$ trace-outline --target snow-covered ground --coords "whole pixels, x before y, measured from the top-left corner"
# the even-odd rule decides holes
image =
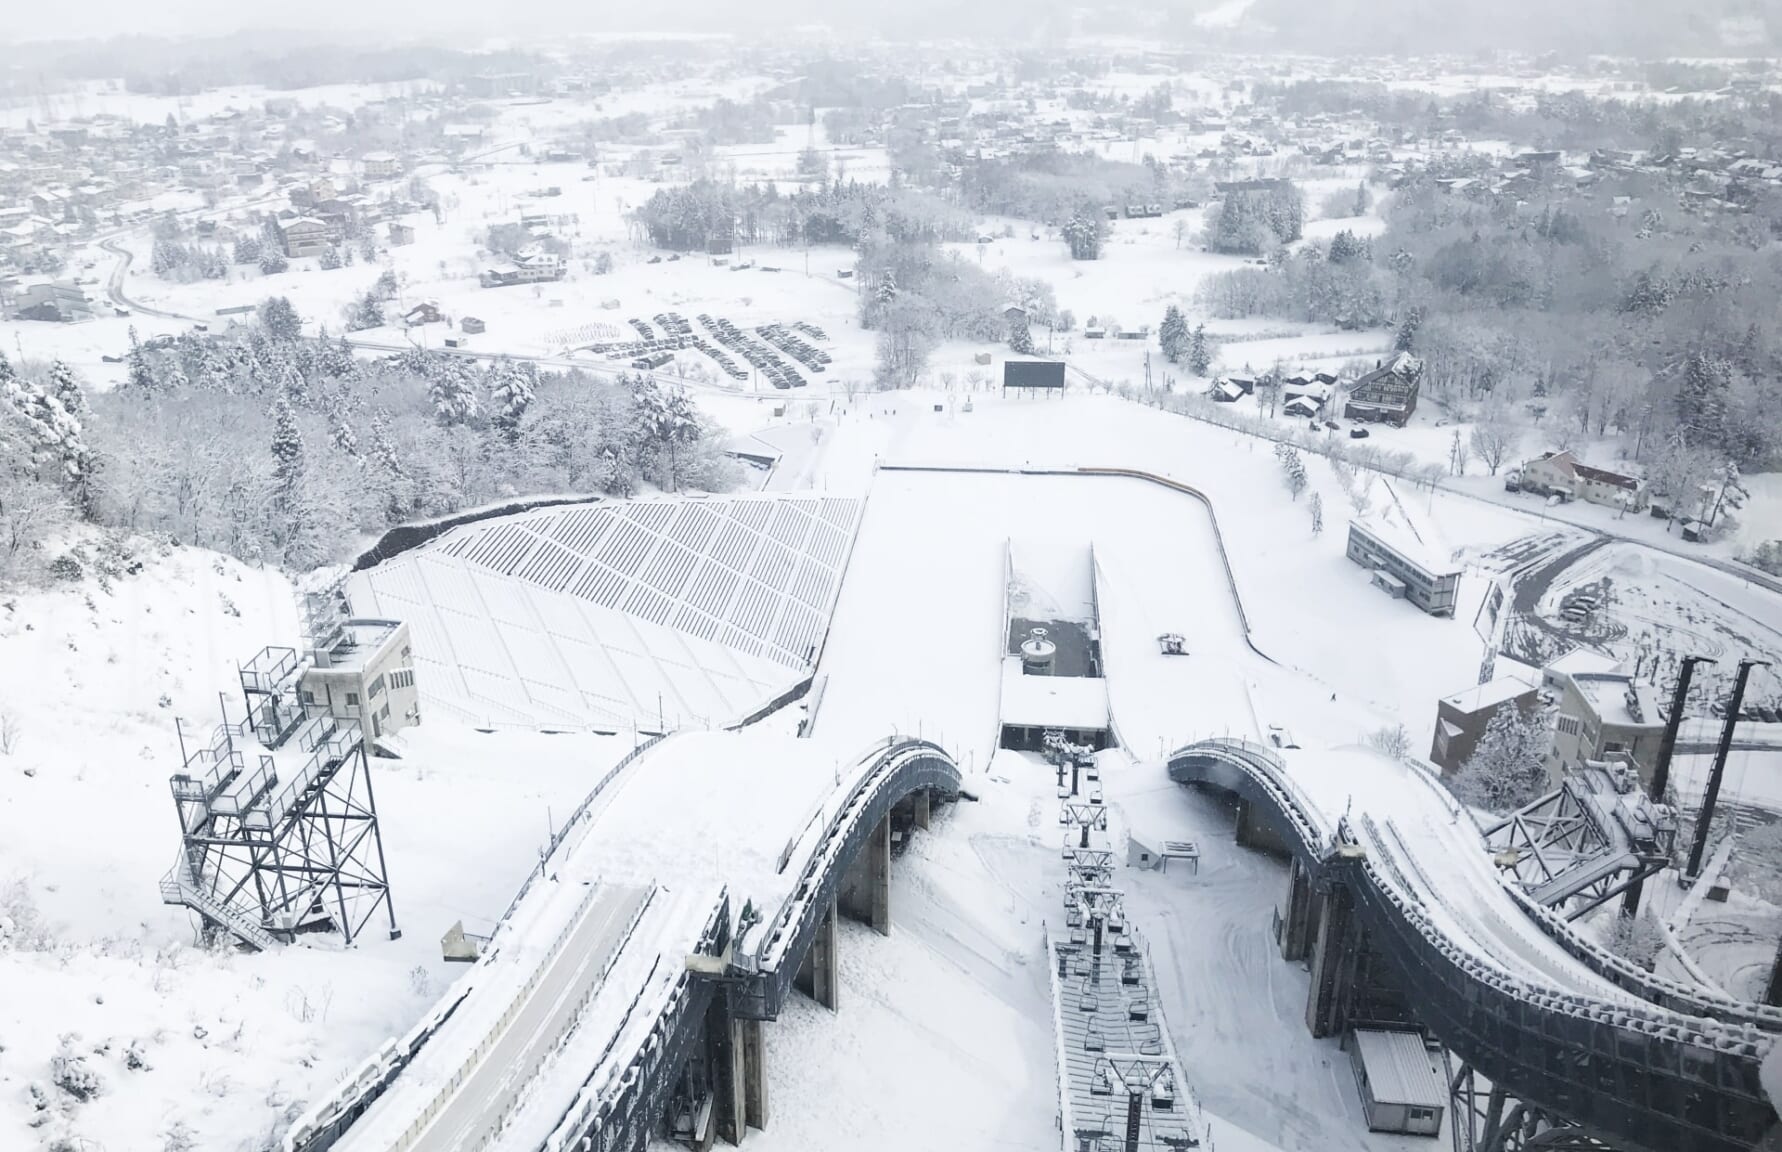
[[[194,948],[186,911],[161,905],[157,884],[180,843],[166,778],[180,765],[175,720],[207,739],[222,693],[240,716],[236,664],[267,644],[296,642],[296,610],[289,583],[280,575],[188,548],[161,554],[144,547],[142,572],[115,577],[108,593],[93,578],[54,591],[10,594],[0,608],[0,709],[20,725],[11,754],[0,754],[0,985],[0,1147],[31,1149],[57,1135],[77,1135],[109,1148],[160,1147],[160,1132],[184,1124],[200,1147],[250,1147],[389,1036],[405,1030],[459,972],[441,961],[438,940],[455,921],[486,933],[503,911],[553,827],[630,742],[525,733],[479,734],[441,720],[407,733],[408,758],[372,761],[401,941],[371,931],[350,951],[322,939],[255,956]],[[102,1078],[102,1094],[82,1105],[49,1088],[50,1063],[65,1041]],[[48,1109],[35,1109],[30,1086],[44,1087]]]

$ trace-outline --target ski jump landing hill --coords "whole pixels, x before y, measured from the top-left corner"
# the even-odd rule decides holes
[[[1228,789],[1244,800],[1252,833],[1261,826],[1295,857],[1285,933],[1315,958],[1308,1020],[1319,1034],[1342,1028],[1360,1001],[1359,967],[1373,961],[1454,1055],[1519,1102],[1622,1146],[1654,1152],[1728,1152],[1753,1146],[1776,1120],[1757,1075],[1782,1020],[1773,1010],[1721,1000],[1627,967],[1508,886],[1497,874],[1469,818],[1420,769],[1354,746],[1277,751],[1264,741],[1302,718],[1346,723],[1326,689],[1289,666],[1291,653],[1257,650],[1210,503],[1194,489],[1165,477],[1115,469],[888,469],[877,478],[857,546],[826,633],[808,741],[757,732],[680,734],[645,747],[598,786],[467,975],[413,1033],[390,1044],[294,1129],[286,1149],[499,1147],[597,1150],[638,1147],[668,1112],[688,1060],[704,1061],[713,1104],[689,1121],[734,1138],[766,1118],[759,1021],[773,1018],[802,967],[815,996],[833,995],[834,915],[839,904],[880,924],[892,815],[919,827],[931,796],[959,789],[959,769],[937,743],[891,737],[864,752],[837,753],[867,733],[920,732],[983,763],[995,745],[1006,540],[1015,535],[1092,538],[1109,706],[1120,740],[1140,758],[1166,759],[1174,779]],[[1166,630],[1187,636],[1190,657],[1161,656],[1155,637]]]
[[[816,963],[815,994],[834,993],[835,915],[853,910],[888,931],[891,823],[926,826],[931,800],[957,794],[960,776],[948,754],[929,741],[888,739],[840,761],[813,744],[752,730],[671,735],[642,748],[602,779],[466,974],[412,1033],[388,1044],[328,1099],[311,1108],[285,1139],[286,1152],[495,1149],[640,1149],[668,1111],[689,1060],[705,1060],[715,1103],[689,1119],[695,1132],[725,1131],[734,1138],[766,1121],[760,1022],[775,1019],[808,957]]]
[[[1758,1073],[1782,1026],[1782,1012],[1659,979],[1615,957],[1503,879],[1486,850],[1478,827],[1427,768],[1349,744],[1293,748],[1293,729],[1354,731],[1331,692],[1291,666],[1292,652],[1261,648],[1253,641],[1241,591],[1243,568],[1227,557],[1212,503],[1194,487],[1159,475],[1118,468],[981,468],[925,464],[886,468],[878,480],[859,555],[878,552],[879,515],[943,492],[951,518],[1091,539],[1110,713],[1119,742],[1139,759],[1163,758],[1173,779],[1232,791],[1245,803],[1239,834],[1290,851],[1296,859],[1285,934],[1314,964],[1307,1022],[1317,1036],[1369,1021],[1368,980],[1381,981],[1460,1061],[1521,1108],[1489,1135],[1500,1142],[1533,1135],[1514,1130],[1520,1117],[1614,1147],[1664,1152],[1727,1152],[1754,1147],[1777,1120]],[[937,570],[925,586],[914,564],[897,584],[905,598],[933,596],[902,608],[901,620],[935,614],[942,629],[901,628],[899,650],[920,652],[923,666],[966,662],[974,633],[946,614],[977,577],[934,559],[945,541],[930,540],[923,565]],[[959,686],[949,682],[924,695],[913,673],[897,703],[945,717]],[[849,693],[832,674],[818,726],[834,723]],[[1162,655],[1156,637],[1166,631],[1186,635],[1188,657]],[[853,624],[847,591],[837,613],[837,644]],[[991,556],[970,567],[994,574]]]
[[[1400,1002],[1414,1005],[1413,1017],[1486,1080],[1525,1107],[1622,1146],[1662,1152],[1727,1152],[1754,1147],[1778,1120],[1760,1081],[1760,1067],[1782,1029],[1782,1011],[1664,980],[1618,958],[1575,930],[1496,871],[1477,824],[1424,767],[1360,748],[1280,749],[1262,742],[1264,730],[1287,731],[1269,722],[1267,696],[1250,683],[1246,694],[1257,738],[1211,738],[1176,748],[1167,759],[1170,778],[1234,792],[1244,804],[1240,824],[1261,820],[1269,842],[1292,851],[1294,863],[1282,949],[1310,958],[1313,977],[1307,1020],[1315,1035],[1334,1033],[1372,1009],[1358,965],[1378,956]],[[1245,650],[1227,653],[1234,665],[1270,658],[1250,642],[1239,586],[1221,542],[1219,548]],[[1211,501],[1189,485],[1121,469],[1084,469],[1164,485],[1202,502],[1218,530]],[[1135,696],[1117,659],[1109,656],[1110,693],[1118,716],[1121,699]],[[1232,635],[1228,628],[1201,630],[1202,642]],[[1117,611],[1102,622],[1109,633],[1122,623]],[[1119,596],[1103,590],[1100,599],[1118,604]],[[1150,683],[1136,694],[1155,698]]]

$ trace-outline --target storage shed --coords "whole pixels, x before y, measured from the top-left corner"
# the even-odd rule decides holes
[[[1448,1094],[1419,1033],[1357,1029],[1350,1033],[1349,1051],[1368,1127],[1373,1131],[1439,1136]]]

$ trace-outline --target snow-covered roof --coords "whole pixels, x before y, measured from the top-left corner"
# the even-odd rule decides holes
[[[1033,675],[1023,674],[1019,657],[1007,657],[1004,661],[1001,700],[1001,722],[1006,725],[1034,727],[1058,727],[1093,731],[1109,727],[1109,708],[1105,681],[1100,678]]]
[[[1353,1034],[1357,1054],[1367,1074],[1371,1096],[1378,1102],[1441,1109],[1447,1102],[1448,1094],[1441,1077],[1435,1071],[1420,1033],[1356,1029]]]
[[[1573,676],[1584,674],[1613,672],[1621,666],[1616,658],[1586,647],[1579,646],[1545,666],[1545,671],[1550,674]]]
[[[1450,559],[1451,555],[1433,535],[1429,527],[1414,528],[1400,516],[1382,511],[1377,511],[1366,516],[1353,519],[1350,526],[1358,528],[1398,554],[1407,561],[1433,576],[1457,574],[1461,568]]]
[[[1526,693],[1534,691],[1534,685],[1518,677],[1503,676],[1444,698],[1442,702],[1458,711],[1469,715],[1495,708]]]

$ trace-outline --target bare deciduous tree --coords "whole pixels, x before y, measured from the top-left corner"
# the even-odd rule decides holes
[[[1501,412],[1489,413],[1473,427],[1470,438],[1471,448],[1488,467],[1490,475],[1496,476],[1505,461],[1512,458],[1522,438],[1522,430],[1507,419]]]

